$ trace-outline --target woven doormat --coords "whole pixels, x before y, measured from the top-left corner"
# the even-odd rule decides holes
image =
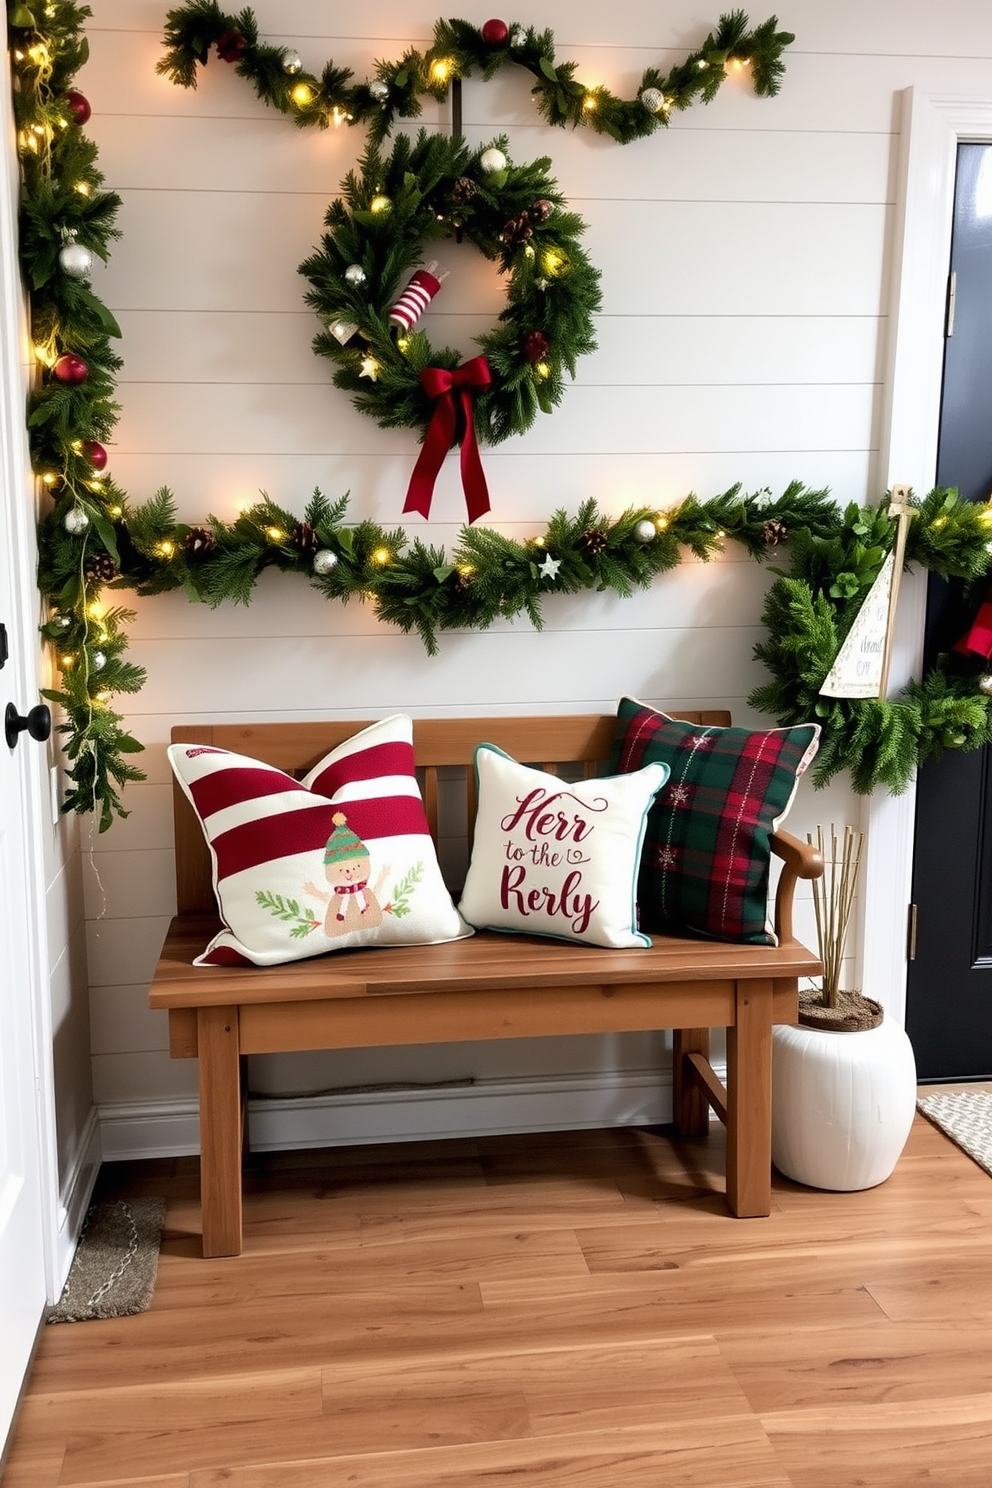
[[[161,1198],[122,1200],[95,1204],[89,1210],[60,1300],[49,1312],[46,1321],[50,1324],[112,1318],[140,1313],[149,1307],[155,1283],[166,1204]]]
[[[992,1092],[985,1091],[936,1094],[922,1097],[917,1102],[919,1110],[987,1172],[992,1176]]]

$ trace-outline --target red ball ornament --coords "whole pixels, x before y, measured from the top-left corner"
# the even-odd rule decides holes
[[[240,31],[232,29],[224,32],[217,38],[216,45],[217,54],[223,60],[229,63],[237,62],[243,55],[247,48],[247,39]]]
[[[68,90],[65,95],[65,101],[76,123],[83,126],[91,118],[91,105],[85,96],[77,90]]]
[[[528,333],[524,336],[522,344],[523,354],[526,360],[532,363],[540,362],[548,352],[549,343],[543,332],[535,330]]]
[[[83,358],[73,353],[64,353],[55,362],[52,369],[55,378],[65,384],[78,384],[83,382],[89,377],[89,366]]]
[[[82,453],[96,471],[102,471],[108,463],[108,452],[102,444],[94,440],[87,440],[82,443]]]
[[[481,34],[484,41],[490,46],[501,46],[507,42],[509,31],[507,24],[502,19],[494,18],[487,21],[482,27]]]

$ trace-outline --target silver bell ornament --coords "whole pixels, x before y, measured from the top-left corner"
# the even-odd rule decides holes
[[[67,513],[63,521],[64,528],[71,535],[80,535],[86,531],[89,525],[89,518],[85,511],[79,506],[74,506]]]
[[[389,84],[380,79],[372,81],[369,85],[369,91],[371,95],[376,102],[383,103],[388,100],[390,93],[390,89]]]
[[[364,268],[358,264],[351,264],[344,271],[343,277],[347,283],[356,286],[364,283],[367,277]]]
[[[313,571],[319,576],[326,576],[333,572],[338,564],[338,557],[332,550],[320,549],[315,554],[313,560]]]
[[[90,277],[93,265],[93,256],[88,248],[74,241],[68,241],[60,251],[58,257],[59,265],[65,273],[74,278],[83,279]]]
[[[284,56],[282,64],[284,72],[289,76],[293,76],[299,73],[302,69],[303,64],[302,59],[299,53],[295,51],[288,51]]]
[[[649,519],[642,519],[636,525],[634,529],[634,536],[641,544],[646,544],[654,540],[657,535],[657,528],[654,522]]]

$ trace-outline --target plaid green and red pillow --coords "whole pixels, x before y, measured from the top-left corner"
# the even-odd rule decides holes
[[[627,697],[620,701],[610,769],[613,774],[638,769],[651,761],[669,765],[671,777],[649,812],[638,881],[639,922],[641,930],[698,934],[737,943],[777,944],[768,913],[771,833],[781,824],[792,803],[799,780],[817,752],[820,730],[816,723],[761,731],[683,723]]]

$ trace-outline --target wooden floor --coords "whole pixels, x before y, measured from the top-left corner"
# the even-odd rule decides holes
[[[165,1195],[170,1207],[153,1307],[140,1317],[45,1328],[3,1477],[4,1488],[104,1485],[127,1488],[474,1488],[501,1483],[560,1488],[985,1488],[992,1484],[992,1179],[919,1116],[896,1173],[875,1191],[820,1194],[775,1177],[771,1218],[735,1221],[724,1211],[720,1138],[675,1145],[663,1133],[628,1130],[301,1153],[256,1159],[247,1180],[245,1254],[233,1260],[199,1258],[196,1163],[188,1159],[105,1168],[103,1193]]]

